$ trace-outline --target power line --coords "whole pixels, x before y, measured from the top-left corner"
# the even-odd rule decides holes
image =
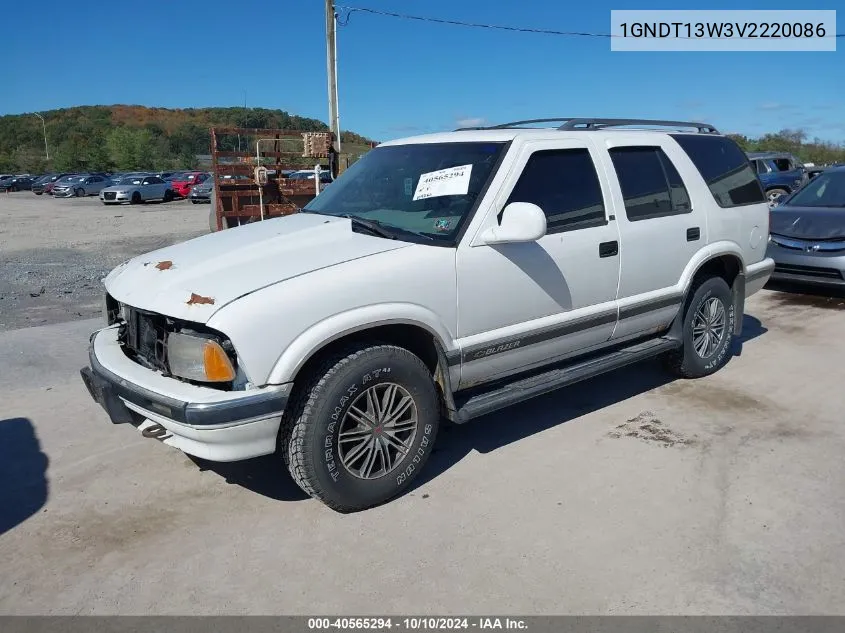
[[[624,35],[608,33],[597,33],[577,31],[566,31],[480,23],[406,14],[364,7],[343,6],[339,5],[335,8],[346,13],[342,20],[338,15],[338,25],[347,27],[353,13],[358,12],[416,21],[427,22],[477,28],[482,28],[515,32],[577,37],[609,38],[622,37]],[[672,39],[702,39],[690,37],[680,36]],[[837,34],[829,37],[844,38],[845,34]],[[740,37],[728,39],[760,39],[758,38]]]

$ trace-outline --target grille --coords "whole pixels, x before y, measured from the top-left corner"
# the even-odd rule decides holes
[[[107,200],[112,200],[116,199],[116,192],[104,192],[104,199]]]
[[[776,264],[774,272],[786,274],[807,276],[839,280],[844,278],[842,274],[839,270],[829,268],[819,267],[798,265]]]
[[[144,312],[124,305],[122,311],[123,320],[119,332],[119,339],[123,346],[125,353],[141,365],[167,373],[166,356],[167,324],[164,316]]]

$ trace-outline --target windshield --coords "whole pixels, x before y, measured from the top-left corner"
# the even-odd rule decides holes
[[[838,170],[819,174],[785,203],[788,206],[821,207],[845,207],[845,170]]]
[[[142,181],[143,177],[134,176],[130,177],[125,177],[119,180],[117,184],[122,185],[140,185]]]
[[[398,229],[397,237],[402,237],[401,233],[421,234],[429,239],[452,241],[491,174],[505,144],[500,142],[484,143],[458,143],[414,144],[381,147],[371,150],[349,168],[331,185],[305,206],[304,211],[336,216],[348,215],[377,223],[388,230]]]
[[[65,184],[84,180],[86,176],[78,176],[74,175],[72,176],[68,176],[64,177],[57,181],[57,184]]]

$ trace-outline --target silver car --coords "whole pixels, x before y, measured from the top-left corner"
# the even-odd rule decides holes
[[[767,256],[775,260],[775,269],[770,279],[822,286],[845,287],[845,167],[827,169],[808,183],[805,187],[782,200],[779,205],[771,210],[770,232]]]
[[[193,204],[206,203],[210,203],[212,193],[214,189],[214,179],[211,176],[204,181],[193,186],[189,195],[190,200]]]
[[[169,184],[156,175],[133,175],[122,178],[117,184],[105,188],[100,191],[99,197],[103,204],[116,204],[128,202],[136,204],[153,200],[162,200],[169,203],[175,196]]]
[[[58,181],[53,190],[53,197],[81,197],[98,194],[104,188],[111,184],[107,178],[97,175],[83,174],[65,178]]]

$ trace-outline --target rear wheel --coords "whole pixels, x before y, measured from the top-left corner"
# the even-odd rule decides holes
[[[292,477],[305,492],[337,511],[346,512],[361,510],[385,502],[405,490],[418,475],[430,454],[436,437],[439,420],[438,396],[430,372],[417,356],[400,347],[376,344],[363,344],[326,359],[304,379],[284,415],[280,432],[279,449]]]
[[[682,335],[683,347],[667,357],[668,367],[675,374],[684,378],[697,378],[713,374],[726,363],[729,357],[736,316],[732,293],[725,280],[720,277],[712,277],[701,280],[691,290],[691,298],[688,302],[684,316]]]

